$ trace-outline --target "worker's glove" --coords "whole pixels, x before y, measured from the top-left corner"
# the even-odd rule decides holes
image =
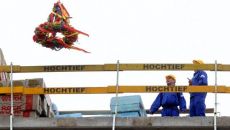
[[[192,80],[190,78],[188,81],[189,86],[193,85],[192,84]]]
[[[153,115],[154,113],[151,111],[149,111],[149,114]]]

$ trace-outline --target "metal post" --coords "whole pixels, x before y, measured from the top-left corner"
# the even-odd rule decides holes
[[[214,113],[214,130],[217,130],[217,62],[215,59],[215,96],[214,94],[215,98],[215,102]]]
[[[13,117],[14,115],[13,104],[14,106],[13,101],[13,65],[11,61],[11,71],[10,76],[11,90],[11,105],[10,118],[10,130],[13,130]]]
[[[113,119],[112,130],[115,130],[116,120],[117,111],[118,105],[118,99],[119,85],[119,61],[118,59],[116,68],[117,70],[116,83],[116,100],[115,109],[115,113],[113,115]]]

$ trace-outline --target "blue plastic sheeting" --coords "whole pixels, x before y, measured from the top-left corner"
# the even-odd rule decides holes
[[[72,117],[70,118],[82,117],[82,114],[80,113],[74,113],[66,114],[62,114],[60,115],[56,104],[52,103],[52,109],[55,114],[55,117],[58,118],[65,118]]]
[[[59,118],[67,118],[72,117],[70,118],[82,117],[82,114],[80,113],[70,113],[72,114],[67,114],[57,115],[54,117]]]

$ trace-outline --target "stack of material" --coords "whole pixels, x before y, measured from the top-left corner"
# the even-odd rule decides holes
[[[30,117],[54,117],[54,115],[52,111],[52,104],[49,95],[30,95],[14,94],[13,99],[14,99],[13,103],[14,113],[15,116]],[[31,87],[45,87],[45,84],[42,78],[37,78],[39,79],[33,79],[19,80],[15,80],[13,81],[13,85],[14,87],[18,86]],[[10,95],[0,95],[0,116],[9,116],[11,107],[11,99]],[[0,88],[2,86],[10,86],[12,85],[8,82],[3,82],[3,80],[0,84]]]
[[[30,117],[39,117],[39,116],[41,112],[41,108],[39,104],[41,103],[41,99],[39,95],[14,95],[14,101],[13,105],[14,113],[15,116]],[[1,95],[0,98],[0,116],[8,116],[10,114],[11,106],[11,99],[10,95]]]
[[[59,114],[58,108],[57,108],[56,104],[52,103],[52,108],[55,115],[55,118],[71,118],[82,117],[82,114],[80,113],[75,113],[63,114]]]
[[[57,118],[73,118],[82,117],[82,114],[80,113],[71,113],[69,114],[64,114],[54,116]]]
[[[8,74],[4,72],[0,72],[0,81],[8,81],[9,79],[9,75]],[[5,66],[6,64],[6,62],[2,51],[0,47],[0,66]]]
[[[54,117],[54,113],[52,109],[52,102],[50,96],[47,94],[43,95],[40,95],[41,99],[41,105],[42,111],[40,116],[43,117]],[[44,80],[41,78],[37,78],[35,79],[26,79],[26,86],[29,87],[41,87],[45,88],[46,86]]]
[[[111,100],[110,106],[112,113],[115,113],[116,104],[118,104],[117,107],[117,117],[145,117],[147,116],[142,101],[141,96],[137,95],[132,95],[134,96],[126,96],[118,97],[118,100],[116,100],[116,97],[113,97]]]

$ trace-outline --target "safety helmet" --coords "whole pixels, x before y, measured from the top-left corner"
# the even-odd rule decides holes
[[[205,63],[201,60],[193,60],[193,64],[203,64]]]
[[[172,80],[176,81],[176,77],[174,75],[170,74],[171,75],[167,75],[165,76],[166,80],[169,79],[174,79]]]

